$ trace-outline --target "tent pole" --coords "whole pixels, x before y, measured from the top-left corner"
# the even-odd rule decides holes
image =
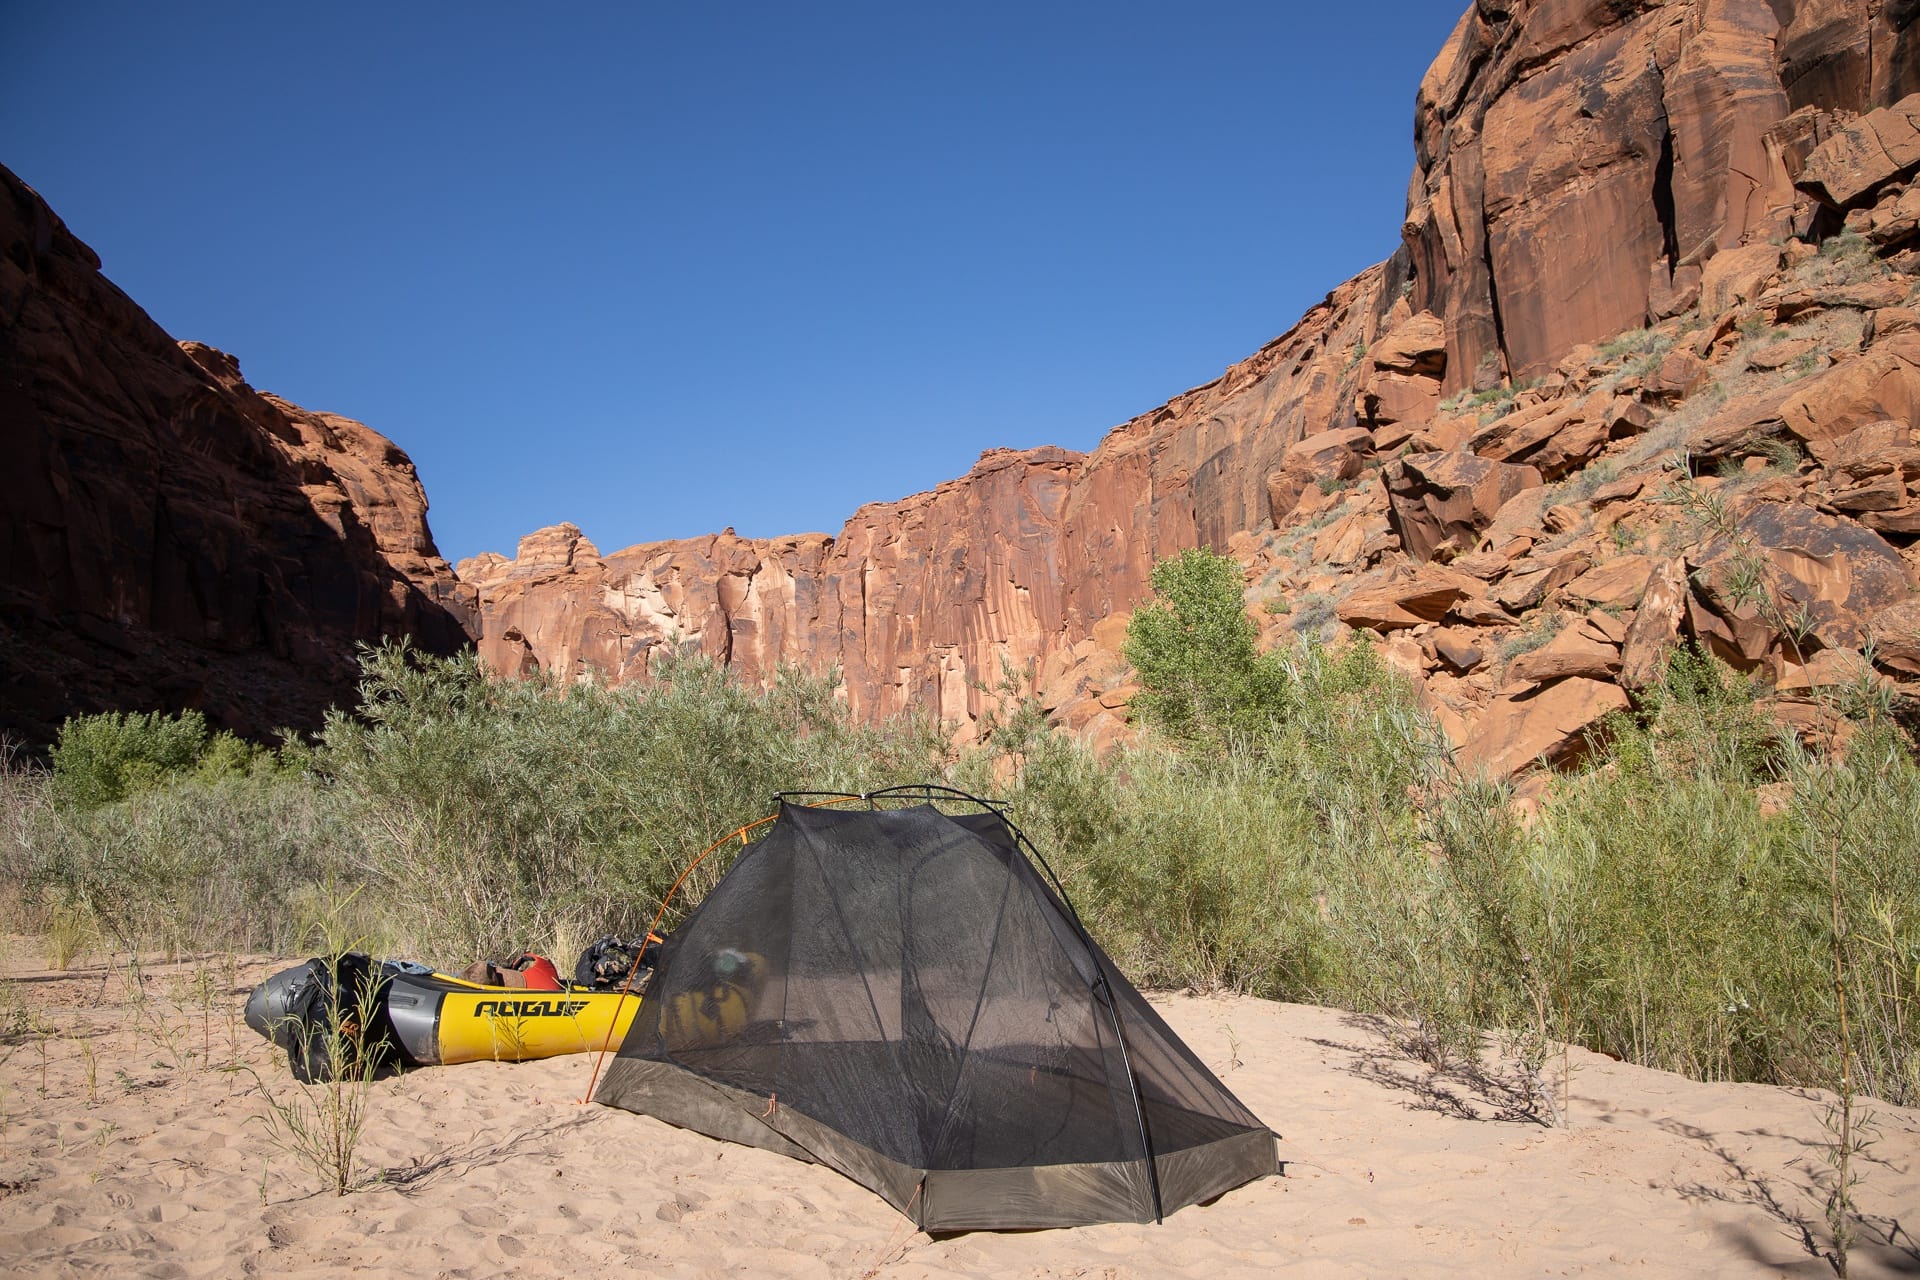
[[[1155,1224],[1164,1222],[1162,1197],[1152,1143],[1136,1076],[1132,1067],[1126,1038],[1105,966],[1100,959],[1100,953],[1052,867],[1020,829],[1003,814],[1002,818],[1013,833],[1018,843],[1045,871],[1096,969],[1099,980],[1098,993],[1108,1008],[1132,1095],[1151,1191]]]
[[[1100,980],[1100,995],[1107,1007],[1113,1024],[1122,1060],[1132,1095],[1138,1129],[1143,1145],[1143,1156],[1148,1176],[1155,1224],[1164,1222],[1160,1186],[1152,1143],[1144,1115],[1144,1108],[1135,1074],[1132,1068],[1126,1038],[1112,993],[1112,988],[1097,952],[1090,951],[1089,955],[1094,961]]]
[[[1096,995],[1107,1006],[1131,1093],[1149,1182],[1155,1224],[1164,1222],[1162,1196],[1150,1134],[1144,1114],[1144,1105],[1131,1061],[1124,1029],[1106,970],[1097,948],[1053,868],[1004,811],[1004,802],[988,801],[959,789],[935,784],[922,784],[877,790],[860,797],[875,809],[877,798],[915,792],[929,802],[940,796],[970,802],[999,815],[1014,836],[1017,844],[1045,872],[1095,967],[1097,978]]]

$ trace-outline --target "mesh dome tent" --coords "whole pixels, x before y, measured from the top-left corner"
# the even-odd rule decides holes
[[[1071,908],[1021,851],[1025,840],[996,810],[949,815],[931,805],[841,810],[783,800],[768,835],[748,849],[664,945],[642,1005],[595,1099],[713,1136],[821,1163],[872,1189],[929,1231],[1055,1227],[1107,1221],[1148,1221],[1276,1171],[1276,1138],[1187,1048],[1082,929]]]

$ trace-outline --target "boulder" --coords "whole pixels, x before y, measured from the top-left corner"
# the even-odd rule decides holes
[[[1644,404],[1630,397],[1615,396],[1598,419],[1605,429],[1608,439],[1615,440],[1637,437],[1649,429],[1653,421],[1652,411]]]
[[[1277,527],[1291,514],[1305,490],[1324,480],[1331,482],[1353,479],[1359,475],[1372,447],[1372,434],[1364,428],[1355,427],[1324,432],[1302,439],[1287,448],[1278,469],[1267,477],[1269,514]]]
[[[1757,371],[1766,372],[1782,369],[1806,357],[1815,356],[1818,350],[1818,343],[1810,337],[1777,341],[1750,351],[1746,355],[1747,368]]]
[[[1597,511],[1609,506],[1637,498],[1651,484],[1655,482],[1655,477],[1647,474],[1623,477],[1599,486],[1589,495],[1588,504]]]
[[[1863,233],[1886,253],[1888,248],[1911,240],[1920,230],[1920,185],[1911,185],[1902,190],[1883,193],[1871,210],[1867,211]]]
[[[1718,316],[1756,297],[1778,273],[1783,261],[1783,251],[1779,246],[1763,242],[1723,250],[1707,261],[1702,269],[1699,304],[1704,316]]]
[[[1788,661],[1781,662],[1773,686],[1775,693],[1780,694],[1848,687],[1864,680],[1873,681],[1876,677],[1860,653],[1847,650],[1822,649],[1810,655],[1804,665]]]
[[[1434,418],[1441,396],[1441,382],[1436,378],[1425,375],[1376,370],[1367,379],[1357,405],[1357,416],[1376,429],[1397,424],[1423,425]]]
[[[1406,453],[1433,453],[1462,451],[1479,424],[1476,416],[1442,416],[1419,429],[1407,442]]]
[[[1811,152],[1802,167],[1796,186],[1835,208],[1846,208],[1882,185],[1920,167],[1920,95],[1915,93],[1888,107],[1872,111],[1847,125]]]
[[[1543,527],[1549,535],[1557,536],[1567,534],[1579,529],[1587,517],[1587,511],[1580,506],[1572,503],[1560,503],[1548,507],[1543,514]]]
[[[1486,647],[1469,631],[1453,628],[1444,628],[1431,633],[1429,640],[1435,659],[1456,673],[1464,675],[1478,667],[1485,661]]]
[[[1499,461],[1518,461],[1537,448],[1558,430],[1581,416],[1576,405],[1563,402],[1546,401],[1513,410],[1476,430],[1469,439],[1469,447],[1473,453]]]
[[[1697,264],[1684,264],[1669,271],[1667,263],[1657,258],[1651,265],[1648,292],[1648,311],[1656,319],[1667,319],[1692,310],[1700,304],[1702,288],[1702,270]]]
[[[1643,384],[1643,394],[1648,398],[1668,405],[1675,404],[1684,399],[1708,377],[1708,370],[1704,360],[1690,351],[1675,349],[1668,352],[1652,373],[1647,376]]]
[[[1422,311],[1397,325],[1370,350],[1369,357],[1376,370],[1436,378],[1444,374],[1446,367],[1446,338],[1443,322],[1430,312]]]
[[[1458,601],[1451,607],[1446,616],[1448,621],[1471,627],[1503,627],[1513,624],[1513,616],[1486,598],[1479,596],[1471,596]]]
[[[1674,557],[1656,565],[1626,631],[1622,646],[1620,682],[1630,690],[1645,689],[1658,678],[1668,653],[1678,646],[1689,595],[1685,562]]]
[[[1886,420],[1867,424],[1841,436],[1808,441],[1808,451],[1836,483],[1856,483],[1880,476],[1891,476],[1906,481],[1920,480],[1920,429],[1903,421]]]
[[[1523,613],[1540,605],[1549,594],[1573,582],[1591,566],[1591,559],[1584,555],[1567,556],[1556,563],[1512,574],[1487,592],[1488,599],[1511,613]]]
[[[1380,518],[1356,512],[1339,518],[1322,529],[1315,537],[1313,549],[1314,559],[1320,564],[1343,567],[1353,564],[1361,559],[1373,524]]]
[[[1593,606],[1613,606],[1625,609],[1636,608],[1645,593],[1657,567],[1655,560],[1647,555],[1622,555],[1597,566],[1569,582],[1565,589],[1567,595]]]
[[[1716,537],[1690,557],[1696,596],[1689,618],[1697,633],[1731,660],[1747,666],[1763,657],[1771,645],[1784,639],[1796,647],[1860,648],[1867,639],[1867,618],[1908,597],[1911,591],[1900,556],[1882,537],[1852,521],[1825,515],[1800,504],[1761,501],[1735,510],[1735,535]],[[1804,638],[1778,635],[1784,627],[1803,633]]]
[[[1477,580],[1435,564],[1423,564],[1413,572],[1378,586],[1358,591],[1339,603],[1336,616],[1347,625],[1385,633],[1441,620],[1456,603],[1482,593],[1484,587]]]
[[[1879,533],[1905,538],[1911,538],[1920,534],[1920,502],[1910,498],[1906,504],[1896,508],[1863,512],[1859,518],[1862,524]]]
[[[1510,778],[1543,762],[1552,767],[1571,763],[1585,755],[1590,734],[1596,733],[1607,715],[1628,709],[1629,698],[1619,686],[1608,681],[1575,676],[1541,686],[1523,686],[1505,691],[1488,705],[1456,758],[1463,771],[1500,779]]]
[[[1618,647],[1624,643],[1627,632],[1627,622],[1621,617],[1598,608],[1589,611],[1577,626],[1577,631],[1594,641]]]
[[[1874,476],[1851,485],[1830,490],[1825,497],[1825,506],[1830,509],[1860,518],[1867,513],[1882,514],[1898,510],[1908,505],[1909,497],[1906,484],[1896,472]]]
[[[1377,644],[1377,654],[1390,668],[1403,676],[1417,688],[1423,681],[1430,664],[1428,654],[1421,644],[1404,631],[1390,634]]]
[[[1413,454],[1389,464],[1383,472],[1392,524],[1406,552],[1420,560],[1430,559],[1443,548],[1464,549],[1472,546],[1481,532],[1490,526],[1501,507],[1522,490],[1542,485],[1542,477],[1534,467],[1506,464],[1464,452]]]
[[[1537,468],[1546,479],[1558,480],[1584,468],[1604,451],[1610,436],[1609,424],[1599,418],[1580,417],[1561,429],[1525,458],[1526,463]]]
[[[1747,393],[1733,398],[1710,413],[1688,432],[1687,451],[1702,463],[1763,454],[1766,441],[1783,437],[1788,433],[1781,409],[1781,393],[1776,389]]]
[[[1456,571],[1467,573],[1484,581],[1490,582],[1506,575],[1512,566],[1510,560],[1504,555],[1491,551],[1478,551],[1454,557],[1448,565]]]
[[[1907,297],[1907,286],[1896,280],[1875,280],[1850,284],[1828,285],[1769,293],[1757,303],[1776,325],[1791,324],[1825,310],[1838,309],[1873,311],[1900,304]]]
[[[1555,480],[1579,468],[1599,454],[1611,436],[1612,422],[1603,414],[1588,417],[1581,405],[1549,401],[1513,412],[1474,433],[1467,445],[1476,454],[1496,460],[1534,466],[1546,480]]]
[[[1583,629],[1569,628],[1563,630],[1544,646],[1515,657],[1507,669],[1507,680],[1538,683],[1575,676],[1598,680],[1610,680],[1620,671],[1621,655],[1618,646],[1594,638]]]
[[[1868,318],[1863,337],[1869,343],[1920,330],[1920,312],[1908,306],[1888,306],[1875,311]],[[1915,194],[1920,196],[1920,187],[1915,187]]]
[[[1920,595],[1909,598],[1879,610],[1869,619],[1868,632],[1871,638],[1874,661],[1887,669],[1910,675],[1920,675]]]
[[[1901,334],[1870,349],[1865,355],[1836,366],[1822,374],[1795,384],[1779,405],[1779,413],[1788,430],[1803,442],[1832,439],[1879,421],[1894,419],[1911,423],[1920,420],[1920,334]]]

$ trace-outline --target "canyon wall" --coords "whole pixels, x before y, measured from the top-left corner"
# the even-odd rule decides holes
[[[1743,243],[1809,233],[1820,208],[1794,189],[1799,165],[1841,118],[1889,104],[1920,87],[1920,49],[1914,46],[1915,4],[1877,0],[1482,0],[1468,10],[1419,87],[1415,117],[1416,162],[1404,235],[1413,260],[1413,306],[1443,318],[1448,337],[1448,390],[1541,376],[1571,348],[1688,309],[1708,260]]]
[[[473,597],[438,554],[426,522],[426,499],[406,453],[359,422],[300,408],[247,386],[233,357],[196,343],[177,343],[100,273],[100,261],[25,183],[0,167],[0,612],[0,735],[45,744],[66,716],[106,709],[202,709],[215,725],[258,736],[282,727],[311,727],[329,705],[353,701],[355,642],[409,635],[429,650],[452,651],[465,643]]]
[[[1857,116],[1920,87],[1914,3],[1844,0],[1483,0],[1469,8],[1419,87],[1415,105],[1416,159],[1401,247],[1388,261],[1341,285],[1288,332],[1212,382],[1114,429],[1091,454],[990,452],[972,472],[929,493],[861,508],[838,534],[749,541],[728,534],[601,554],[570,525],[531,534],[513,561],[491,555],[462,563],[459,575],[479,592],[480,650],[495,669],[635,679],[656,647],[677,637],[761,680],[781,661],[840,670],[849,702],[864,715],[922,707],[970,732],[1009,668],[1072,728],[1118,733],[1128,674],[1116,655],[1126,614],[1143,597],[1154,560],[1201,543],[1260,561],[1259,544],[1288,521],[1324,508],[1317,495],[1412,449],[1471,452],[1464,420],[1441,412],[1442,399],[1542,382],[1584,344],[1701,310],[1703,284],[1725,290],[1714,260],[1746,246],[1831,234],[1844,210],[1798,186],[1807,158]],[[1429,554],[1380,489],[1371,511],[1346,514],[1316,591]],[[1467,510],[1518,489],[1497,477],[1470,491]]]
[[[170,338],[100,274],[98,260],[22,182],[0,169],[0,640],[0,731],[43,742],[67,713],[111,707],[195,708],[244,733],[306,723],[352,694],[354,642],[401,634],[442,652],[473,638],[491,669],[618,681],[642,679],[664,645],[692,645],[759,681],[786,664],[839,671],[845,698],[865,718],[918,708],[976,734],[1006,684],[1038,694],[1057,722],[1101,740],[1123,733],[1130,674],[1117,651],[1155,560],[1196,544],[1231,551],[1249,567],[1249,598],[1270,633],[1375,630],[1462,750],[1504,773],[1571,750],[1598,715],[1632,700],[1654,655],[1684,636],[1792,690],[1834,677],[1848,651],[1888,679],[1920,674],[1912,601],[1920,462],[1909,456],[1920,359],[1909,332],[1920,208],[1919,0],[1480,0],[1465,13],[1415,95],[1415,159],[1400,247],[1217,379],[1113,429],[1092,452],[990,450],[970,472],[929,492],[860,508],[837,533],[746,540],[729,532],[602,553],[571,524],[530,533],[512,558],[483,554],[451,571],[433,548],[420,487],[405,453],[366,427],[255,392],[226,354]],[[1722,537],[1673,524],[1667,479],[1682,472],[1763,531]],[[1792,636],[1713,584],[1715,572],[1751,583],[1756,545],[1778,553],[1770,581],[1797,613]],[[1703,457],[1731,475],[1694,475]]]
[[[732,535],[646,544],[603,555],[571,524],[541,530],[523,539],[514,560],[488,554],[460,562],[458,576],[479,593],[480,655],[497,672],[522,673],[533,669],[619,681],[639,677],[662,643],[692,644],[753,680],[767,679],[783,663],[839,671],[850,706],[862,716],[884,716],[919,707],[970,734],[1010,672],[1023,692],[1040,687],[1081,726],[1094,719],[1113,732],[1121,719],[1098,699],[1117,676],[1118,631],[1101,623],[1122,617],[1142,595],[1154,560],[1203,541],[1218,543],[1266,518],[1266,475],[1293,441],[1331,421],[1351,422],[1366,371],[1356,356],[1380,330],[1387,271],[1379,267],[1342,286],[1289,332],[1214,381],[1112,431],[1091,456],[1056,448],[988,451],[968,474],[925,493],[859,508],[834,538],[819,534],[755,540]]]

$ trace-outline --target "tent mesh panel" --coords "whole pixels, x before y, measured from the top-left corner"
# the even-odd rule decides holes
[[[793,1109],[900,1165],[925,1172],[1144,1161],[1142,1126],[1155,1157],[1265,1130],[1078,930],[1067,909],[1019,850],[1007,822],[992,812],[953,817],[927,805],[895,810],[840,810],[785,804],[768,836],[748,850],[666,944],[644,1003],[618,1055],[666,1064]],[[1115,1008],[1126,1038],[1127,1059],[1115,1034]]]

